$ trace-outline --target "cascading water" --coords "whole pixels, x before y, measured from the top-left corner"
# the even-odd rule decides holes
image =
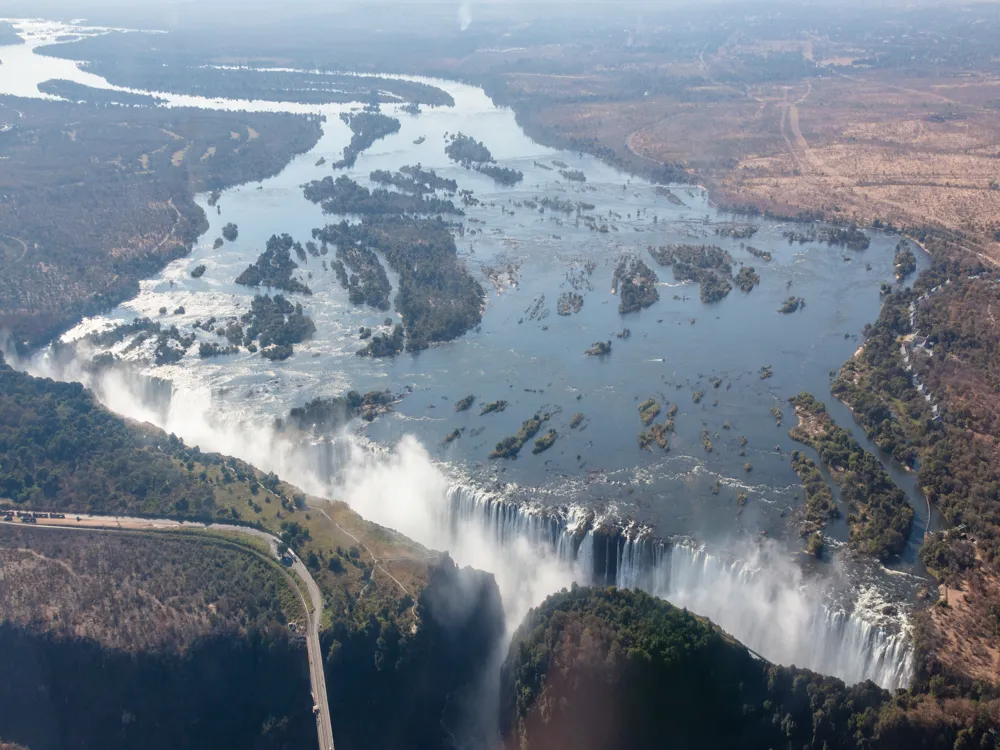
[[[704,546],[688,543],[669,544],[619,527],[593,530],[591,517],[571,510],[555,512],[523,507],[493,494],[459,485],[448,492],[452,524],[474,522],[501,545],[522,539],[565,561],[581,584],[600,583],[640,589],[713,620],[761,656],[777,663],[800,666],[837,676],[851,683],[869,679],[888,689],[907,686],[912,672],[913,650],[904,624],[896,629],[870,621],[860,614],[832,604],[825,587],[803,581],[800,568],[776,554],[758,550],[752,552],[756,559],[727,561],[708,552]]]
[[[766,564],[758,568],[741,561],[726,562],[697,545],[679,544],[661,548],[652,570],[634,564],[650,558],[642,553],[647,541],[629,542],[628,563],[619,569],[619,585],[638,587],[709,618],[765,657],[780,664],[803,666],[824,673],[837,675],[849,683],[869,679],[890,689],[908,684],[912,666],[912,652],[905,633],[894,634],[856,615],[829,605],[822,591],[805,586],[793,568],[783,572],[780,566]]]
[[[149,421],[205,449],[231,454],[278,474],[313,494],[345,498],[361,515],[397,530],[432,548],[449,550],[461,564],[471,564],[496,574],[512,624],[547,595],[572,582],[639,588],[710,618],[766,659],[835,675],[851,683],[868,678],[889,689],[908,685],[913,657],[905,627],[894,629],[873,623],[858,613],[833,606],[821,588],[803,583],[801,571],[778,553],[767,559],[727,562],[694,544],[669,544],[650,538],[641,528],[595,525],[594,512],[575,508],[541,509],[523,506],[497,494],[449,482],[415,440],[403,440],[393,453],[363,445],[355,438],[310,442],[266,428],[207,418],[209,405],[192,401],[192,394],[170,394],[158,383],[151,383],[128,372],[98,372],[57,367],[49,360],[40,360],[30,368],[37,374],[84,381],[113,409],[135,419]]]

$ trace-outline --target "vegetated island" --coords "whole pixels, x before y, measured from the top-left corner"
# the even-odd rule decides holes
[[[839,518],[841,514],[833,499],[832,491],[815,462],[802,452],[796,450],[791,453],[791,465],[804,487],[805,503],[803,519],[799,525],[800,536],[807,536],[822,531],[828,520]]]
[[[867,249],[870,244],[870,239],[865,232],[852,224],[846,227],[825,227],[818,230],[811,228],[805,232],[792,229],[783,231],[782,236],[791,244],[796,242],[800,244],[820,241],[832,246],[843,246],[859,251]]]
[[[450,135],[445,151],[448,157],[465,168],[480,172],[494,179],[497,183],[508,186],[513,186],[523,180],[523,173],[518,170],[498,167],[489,149],[481,142],[462,133]]]
[[[584,353],[589,356],[595,356],[602,357],[611,353],[611,341],[610,340],[603,342],[596,342],[589,348]]]
[[[354,214],[364,216],[415,214],[433,215],[448,214],[463,216],[465,211],[456,207],[452,201],[420,193],[411,194],[378,188],[372,191],[344,175],[340,175],[335,181],[331,175],[317,181],[311,181],[304,186],[304,194],[307,200],[320,204],[325,214]]]
[[[38,90],[43,93],[58,97],[74,102],[84,102],[98,106],[118,105],[131,106],[145,106],[150,107],[166,103],[166,100],[151,95],[95,88],[69,80],[59,79],[51,79],[38,84]]]
[[[732,274],[732,257],[728,252],[716,246],[705,245],[674,244],[658,247],[649,246],[649,253],[658,264],[671,267],[676,281],[697,281],[700,285],[700,297],[703,302],[716,302],[726,297],[733,288],[729,280]]]
[[[216,342],[200,342],[198,351],[199,357],[204,359],[221,356],[229,355],[239,353],[239,347],[231,345],[229,346],[222,346]]]
[[[656,195],[666,198],[672,205],[683,206],[685,205],[681,199],[668,188],[662,185],[658,185],[654,188]]]
[[[130,323],[120,324],[109,330],[96,332],[88,335],[87,339],[97,345],[106,347],[118,342],[122,342],[129,337],[133,337],[122,353],[127,354],[144,345],[147,341],[154,340],[153,363],[158,366],[179,361],[195,342],[196,338],[194,334],[182,334],[176,325],[166,326],[149,318],[136,318]],[[102,358],[97,364],[102,365],[107,359]],[[114,355],[106,354],[111,361],[115,359]]]
[[[376,141],[399,131],[401,125],[399,120],[376,112],[363,111],[351,113],[341,113],[340,118],[351,130],[353,135],[348,145],[343,148],[343,157],[332,165],[332,169],[353,168],[359,154],[373,145]]]
[[[643,425],[649,426],[660,412],[662,407],[659,402],[652,398],[650,398],[638,405],[639,414]]]
[[[390,411],[396,400],[388,390],[370,391],[363,394],[353,390],[341,396],[330,398],[317,397],[303,406],[292,408],[285,420],[276,420],[276,426],[279,430],[293,427],[299,430],[322,434],[334,432],[347,424],[353,419],[358,418],[366,422],[372,422],[379,416]]]
[[[246,37],[235,48],[228,45],[236,38],[226,33],[213,39],[204,38],[205,46],[192,40],[151,44],[148,35],[123,32],[111,32],[69,43],[50,44],[40,48],[39,53],[48,56],[86,62],[89,70],[114,84],[128,88],[216,98],[319,104],[367,102],[369,107],[403,102],[433,106],[455,106],[453,97],[441,89],[429,84],[371,75],[317,71],[310,69],[320,62],[318,58],[298,59],[296,67],[311,68],[297,70],[218,65],[218,57],[227,49],[246,63],[262,49]],[[273,28],[269,28],[271,39],[276,41],[281,35]],[[328,33],[318,28],[314,30],[320,35]]]
[[[851,547],[863,553],[887,561],[897,559],[904,550],[910,534],[914,513],[904,493],[893,482],[876,457],[864,450],[848,432],[834,423],[827,412],[824,405],[809,394],[805,393],[790,399],[800,423],[788,432],[792,438],[815,449],[824,465],[841,487],[841,497],[849,506],[848,520]]]
[[[342,223],[312,230],[314,239],[343,248],[366,248],[380,253],[399,276],[399,288],[394,304],[403,321],[407,351],[419,351],[432,343],[455,339],[480,323],[485,292],[457,256],[457,249],[449,225],[439,219],[417,219],[406,217],[386,217],[378,219],[366,219],[357,224]]]
[[[509,402],[502,400],[497,400],[486,404],[481,408],[480,415],[481,416],[495,412],[501,412],[505,410]]]
[[[523,445],[537,434],[543,423],[548,420],[549,416],[536,414],[524,422],[516,435],[507,437],[497,443],[494,450],[489,454],[489,458],[503,458],[516,459]]]
[[[355,353],[359,356],[367,356],[375,358],[393,357],[402,352],[404,348],[404,332],[403,325],[397,323],[390,332],[381,332],[373,336],[364,347]]]
[[[673,431],[673,423],[669,420],[665,423],[653,423],[648,431],[640,431],[637,438],[640,449],[651,450],[653,445],[657,445],[665,451],[669,451],[669,433]]]
[[[475,401],[475,394],[470,394],[456,402],[455,411],[457,412],[461,412],[469,410]]]
[[[579,313],[582,308],[584,301],[583,296],[575,292],[564,292],[558,297],[556,309],[559,316],[569,316],[576,313]]]
[[[619,295],[619,313],[624,314],[636,311],[650,306],[659,299],[659,293],[656,287],[658,278],[654,271],[644,262],[634,255],[625,255],[618,263],[615,269],[612,280],[612,292]]]
[[[404,165],[397,173],[392,173],[386,170],[376,170],[370,173],[369,177],[372,182],[385,186],[393,186],[403,192],[416,195],[431,194],[438,190],[454,193],[458,192],[458,186],[455,180],[439,177],[434,169],[424,169],[419,163],[415,165]]]
[[[256,295],[251,304],[251,309],[241,317],[242,323],[246,325],[245,333],[238,324],[234,330],[227,330],[225,334],[233,344],[246,346],[252,352],[256,350],[255,341],[259,343],[261,357],[278,361],[287,359],[293,355],[293,345],[309,339],[316,330],[314,322],[305,314],[301,304],[293,304],[281,296]]]
[[[776,311],[782,314],[789,314],[794,313],[804,308],[805,304],[805,300],[803,298],[794,296],[789,296]]]
[[[894,257],[894,271],[897,282],[901,281],[916,270],[916,258],[909,243],[904,239],[897,244]]]
[[[714,227],[714,235],[738,239],[749,239],[753,237],[759,229],[756,225],[751,224],[729,223],[725,223]]]
[[[547,433],[536,439],[534,445],[532,452],[534,454],[539,454],[549,449],[555,442],[558,436],[556,430],[550,429]]]
[[[754,287],[760,284],[760,277],[755,271],[754,267],[748,266],[743,266],[737,274],[734,280],[736,285],[744,292],[748,293],[752,291]]]
[[[349,293],[349,299],[352,304],[359,305],[366,304],[378,310],[388,310],[390,306],[389,299],[391,288],[387,273],[377,255],[368,247],[350,242],[341,242],[336,244],[336,258],[333,267],[339,282]],[[332,236],[325,230],[319,234],[313,232],[314,237],[321,238]],[[350,276],[345,269],[350,269]],[[326,248],[325,240],[322,247]]]
[[[227,241],[232,242],[236,240],[238,236],[238,227],[234,222],[230,222],[225,225],[221,231],[223,238]]]
[[[250,265],[235,279],[235,283],[246,286],[255,287],[264,286],[294,293],[313,294],[307,285],[293,277],[293,272],[300,266],[291,259],[290,251],[296,244],[289,234],[271,235],[266,244],[266,248],[255,263]]]

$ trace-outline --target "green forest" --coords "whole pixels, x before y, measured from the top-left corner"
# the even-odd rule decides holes
[[[955,700],[941,704],[931,695],[902,691],[894,697],[869,681],[846,687],[840,680],[797,668],[773,665],[757,657],[710,622],[639,591],[574,587],[552,596],[528,614],[515,633],[501,673],[501,736],[508,750],[562,747],[587,749],[667,747],[685,749],[800,750],[927,748],[994,748],[996,700]]]

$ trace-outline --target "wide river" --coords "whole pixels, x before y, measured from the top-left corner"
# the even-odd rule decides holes
[[[361,154],[353,168],[338,172],[370,186],[369,172],[420,164],[472,191],[481,204],[465,208],[465,234],[456,238],[461,258],[488,292],[481,326],[455,341],[391,359],[356,357],[361,326],[378,327],[390,313],[352,305],[332,272],[311,256],[298,273],[315,294],[300,299],[318,332],[282,364],[249,353],[201,360],[196,344],[178,364],[153,367],[148,346],[126,354],[142,372],[173,383],[173,406],[185,401],[219,424],[266,425],[313,398],[386,388],[401,397],[390,413],[355,429],[382,446],[394,446],[404,435],[416,438],[450,481],[486,489],[525,504],[584,508],[646,525],[660,538],[683,536],[729,548],[761,536],[787,541],[789,557],[801,546],[793,530],[803,495],[788,454],[801,447],[787,436],[793,415],[786,398],[805,390],[830,403],[830,378],[860,345],[862,328],[879,316],[881,282],[892,281],[895,236],[869,231],[871,246],[861,252],[819,243],[789,244],[781,232],[809,227],[721,214],[698,186],[673,186],[674,202],[652,185],[612,169],[593,157],[543,147],[524,135],[510,110],[496,107],[478,87],[428,80],[453,96],[456,105],[407,114],[388,104],[381,109],[401,121],[401,129]],[[240,315],[257,291],[234,284],[235,277],[259,256],[269,235],[286,232],[304,243],[315,228],[341,220],[303,199],[302,184],[329,175],[351,133],[337,116],[353,106],[310,106],[166,96],[172,105],[318,112],[327,116],[321,141],[274,178],[224,191],[216,209],[200,198],[211,226],[191,254],[142,283],[141,294],[107,314],[85,321],[66,336],[67,342],[132,318],[185,308],[164,320],[188,331],[196,321]],[[671,243],[716,244],[760,274],[760,286],[708,305],[700,301],[697,284],[675,282],[671,270],[654,264],[646,248]],[[114,87],[71,62],[38,56],[33,47],[61,32],[59,26],[35,24],[28,46],[0,49],[0,92],[38,97],[37,83],[57,76],[104,88]],[[611,291],[613,266],[628,252],[644,259],[659,274],[659,301],[643,311],[622,315]],[[523,170],[524,182],[510,189],[452,163],[444,153],[445,136],[461,131],[484,142],[501,166]],[[517,461],[489,460],[491,447],[535,413],[549,412],[558,437],[552,449],[534,456],[527,444]],[[679,406],[669,452],[640,450],[638,404],[648,398]],[[594,231],[575,215],[534,209],[524,204],[544,196],[591,204],[608,232]],[[583,295],[583,307],[577,314],[557,315],[556,299],[567,291]],[[751,240],[732,239],[715,232],[733,221],[758,228]],[[214,251],[213,241],[229,221],[239,225],[239,239]],[[805,298],[804,310],[784,316],[776,310],[789,295]],[[509,402],[505,411],[480,417],[479,405],[499,398]],[[612,340],[612,353],[602,358],[583,354],[594,342]],[[557,161],[586,174],[584,184],[561,178]],[[471,410],[456,414],[455,401],[473,393],[478,400]],[[915,536],[921,535],[927,509],[917,497]],[[770,263],[753,257],[744,247],[748,244],[772,254]],[[877,575],[880,582],[910,576],[904,563],[895,576]],[[834,540],[846,536],[842,523],[829,528]],[[458,427],[462,436],[445,446],[443,438]],[[208,270],[197,280],[189,272],[202,263]],[[706,430],[714,448],[707,453],[701,440]],[[569,427],[576,412],[585,415],[581,426]],[[847,427],[846,410],[833,413]],[[199,340],[220,340],[198,330]]]

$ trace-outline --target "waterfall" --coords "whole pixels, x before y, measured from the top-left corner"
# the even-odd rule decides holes
[[[515,503],[508,502],[488,492],[463,485],[458,485],[448,489],[449,522],[454,534],[462,523],[472,522],[480,525],[494,541],[501,545],[508,544],[519,538],[563,555],[563,559],[573,559],[573,552],[565,533],[565,524],[554,516],[541,512],[531,512]]]
[[[832,605],[822,588],[802,581],[797,569],[790,564],[775,565],[773,560],[760,560],[760,567],[741,561],[727,562],[692,544],[677,544],[670,547],[657,562],[653,575],[646,573],[638,584],[653,594],[709,618],[769,660],[786,665],[794,665],[837,676],[851,683],[869,679],[889,689],[907,686],[912,669],[912,650],[905,632],[896,633],[866,620],[860,615]],[[627,567],[619,576],[620,585],[626,585]]]
[[[583,580],[587,580],[593,577],[594,571],[594,539],[592,531],[587,531],[581,541],[577,552],[576,561],[576,571],[578,576]]]
[[[488,492],[461,485],[448,490],[452,529],[461,522],[478,524],[497,544],[508,545],[519,539],[538,547],[540,554],[559,557],[572,571],[580,584],[605,583],[642,590],[714,621],[752,650],[774,663],[793,665],[836,676],[850,683],[869,679],[888,689],[908,686],[912,671],[913,653],[905,622],[876,624],[857,609],[851,612],[833,603],[828,589],[815,579],[805,581],[799,567],[775,550],[751,548],[745,558],[728,560],[710,553],[704,546],[686,542],[671,544],[654,538],[634,526],[594,525],[594,517],[573,509],[541,509],[524,506]]]
[[[804,581],[801,570],[778,551],[770,555],[752,547],[741,559],[726,560],[695,544],[657,541],[644,529],[599,520],[591,510],[570,507],[542,508],[518,504],[501,495],[464,485],[452,485],[415,440],[405,439],[391,452],[346,436],[333,441],[304,441],[266,427],[249,428],[228,414],[216,420],[206,394],[175,393],[161,381],[136,377],[134,372],[109,368],[100,372],[62,365],[48,356],[32,363],[37,375],[84,381],[111,409],[137,420],[148,421],[206,450],[237,456],[266,471],[274,471],[315,495],[344,498],[357,512],[435,549],[452,550],[460,561],[493,572],[502,590],[507,614],[515,622],[548,594],[573,582],[638,588],[711,619],[765,659],[838,676],[849,683],[868,678],[889,689],[908,685],[914,659],[905,621],[879,623],[873,613],[881,608],[855,605],[849,610],[834,605],[821,580]]]

